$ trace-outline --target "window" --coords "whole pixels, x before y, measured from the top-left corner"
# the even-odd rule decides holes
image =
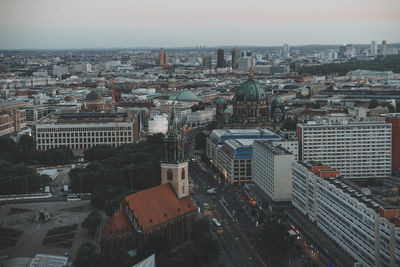
[[[184,195],[185,191],[185,186],[183,184],[182,188],[182,192]]]
[[[184,180],[185,178],[185,169],[182,169],[181,174],[181,179]]]
[[[167,179],[168,181],[172,181],[173,179],[173,174],[171,169],[168,169],[167,172]]]

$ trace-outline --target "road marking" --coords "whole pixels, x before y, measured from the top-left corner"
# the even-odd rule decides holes
[[[36,228],[39,229],[41,224],[38,224]]]

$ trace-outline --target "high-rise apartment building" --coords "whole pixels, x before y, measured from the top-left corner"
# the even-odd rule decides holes
[[[285,58],[289,57],[290,53],[289,55],[289,46],[288,44],[284,44],[282,48],[282,56]]]
[[[399,171],[400,171],[400,113],[388,113],[386,117],[386,122],[391,124],[392,126],[392,171],[393,173]]]
[[[371,44],[370,51],[371,49],[371,54],[372,56],[376,56],[378,53],[378,48],[377,41],[372,41]]]
[[[238,69],[239,59],[241,57],[241,53],[240,49],[236,48],[233,48],[232,53],[232,69]]]
[[[294,161],[294,155],[286,150],[279,146],[275,146],[271,141],[256,140],[253,144],[253,159],[252,157],[253,182],[273,201],[290,201],[292,197],[292,190],[291,165]]]
[[[338,170],[347,179],[384,178],[391,174],[392,134],[392,124],[383,122],[353,122],[344,120],[336,122],[334,121],[323,123],[319,123],[312,121],[302,124],[298,124],[297,133],[299,144],[299,161],[315,161],[327,164]]]
[[[226,64],[225,65],[224,50],[220,48],[219,50],[218,48],[217,55],[217,68],[225,68]]]
[[[382,55],[386,55],[389,54],[389,49],[387,43],[387,41],[385,40],[383,40],[381,46],[381,53]]]
[[[323,166],[293,162],[292,167],[292,204],[297,209],[319,228],[339,246],[349,254],[362,266],[374,266],[378,267],[400,266],[400,209],[387,206],[380,200],[369,197],[370,191],[364,189],[359,191],[339,178],[340,173],[329,166]]]

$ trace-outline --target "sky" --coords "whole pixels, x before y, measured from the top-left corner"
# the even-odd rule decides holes
[[[216,46],[238,46],[242,45],[267,46],[279,46],[286,43],[290,45],[323,44],[343,44],[347,43],[366,44],[374,40],[386,40],[390,43],[400,42],[400,0],[244,0],[125,0],[0,0],[0,49],[48,49],[57,48],[74,49],[78,48],[153,47],[193,47],[197,45]]]

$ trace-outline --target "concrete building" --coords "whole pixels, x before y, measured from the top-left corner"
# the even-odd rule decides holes
[[[251,166],[252,152],[252,144],[255,139],[231,139],[226,141],[218,152],[218,170],[222,172],[226,181],[230,183],[235,185],[248,183],[252,183],[252,170]]]
[[[232,53],[232,69],[237,70],[239,65],[238,64],[240,63],[238,62],[240,57],[241,57],[241,50],[237,48],[233,48]]]
[[[25,108],[27,104],[23,102],[19,101],[5,101],[0,103],[0,136],[4,136],[7,135],[11,136],[15,135],[22,130],[26,128],[26,112]]]
[[[217,68],[225,68],[226,66],[226,64],[224,56],[224,50],[220,48],[219,50],[218,48],[217,55]]]
[[[230,139],[260,139],[277,140],[281,140],[280,136],[268,130],[264,129],[217,129],[213,130],[206,140],[206,155],[217,168],[218,164],[218,151],[222,146],[224,142]]]
[[[315,161],[327,164],[340,171],[343,176],[348,179],[386,178],[391,173],[392,135],[392,124],[383,122],[354,122],[343,120],[336,121],[317,123],[313,121],[297,125],[297,133],[299,145],[299,161]]]
[[[372,56],[377,56],[378,52],[378,48],[377,41],[371,41],[371,45],[370,50]]]
[[[329,166],[319,166],[294,162],[292,165],[293,185],[292,204],[312,222],[334,241],[338,245],[349,254],[362,266],[400,266],[400,209],[387,207],[378,200],[368,196],[368,191],[364,189],[364,194],[346,184],[344,180],[338,179],[340,173]]]
[[[133,143],[139,140],[139,129],[136,117],[124,113],[120,113],[116,122],[114,113],[82,113],[78,114],[59,114],[45,119],[36,125],[35,136],[38,150],[45,150],[63,146],[67,146],[76,153],[83,153],[83,151],[93,146],[103,144],[115,147],[122,144]]]
[[[253,157],[252,161],[253,177],[253,182],[273,201],[290,201],[292,196],[292,190],[291,165],[294,161],[294,155],[286,150],[279,146],[275,146],[272,142],[266,141],[258,140],[253,143]]]
[[[392,126],[392,171],[393,173],[399,171],[400,171],[400,113],[390,113],[386,115],[386,122],[391,124]]]

